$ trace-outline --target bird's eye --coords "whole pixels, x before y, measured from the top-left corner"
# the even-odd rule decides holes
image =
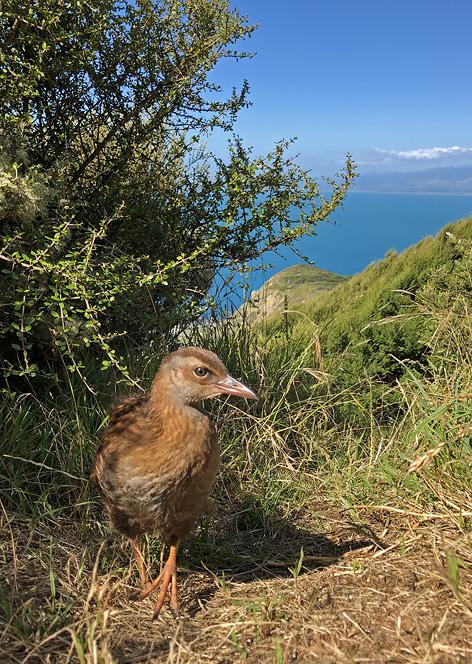
[[[194,371],[195,375],[199,377],[205,377],[208,373],[208,369],[207,369],[204,367],[198,367],[194,369]]]

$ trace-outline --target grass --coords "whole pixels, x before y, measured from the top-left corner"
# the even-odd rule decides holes
[[[263,321],[268,317],[283,313],[288,308],[298,307],[316,299],[320,293],[327,291],[346,281],[347,277],[306,264],[298,264],[285,269],[277,273],[265,282],[261,289],[253,292],[243,308],[244,316],[252,323]]]
[[[427,343],[434,331],[434,323],[428,315],[421,316],[415,302],[426,295],[434,301],[435,293],[455,292],[454,275],[460,275],[465,289],[470,282],[470,275],[464,273],[469,270],[472,235],[472,217],[446,226],[436,237],[427,237],[399,254],[391,251],[381,260],[371,264],[363,271],[332,289],[318,293],[305,304],[293,307],[286,315],[272,316],[261,324],[266,334],[273,336],[279,346],[286,345],[286,352],[298,353],[300,347],[307,345],[316,332],[322,345],[325,370],[335,377],[337,388],[351,386],[358,377],[368,376],[382,383],[389,382],[393,383],[404,374],[406,366],[423,365],[427,354]],[[383,397],[388,396],[383,389],[377,390],[375,383],[371,387]],[[425,328],[431,325],[429,338]]]
[[[268,281],[274,289],[281,290],[291,298],[298,299],[306,299],[307,294],[312,294],[318,291],[328,290],[345,281],[347,277],[307,264],[298,264],[285,269],[279,272]]]
[[[93,396],[74,375],[49,395],[4,394],[0,413],[2,448],[0,457],[1,525],[1,615],[0,662],[36,663],[229,662],[435,663],[464,662],[472,660],[472,492],[471,473],[472,371],[470,291],[462,286],[441,295],[437,285],[416,301],[417,315],[428,321],[427,360],[421,372],[408,364],[397,383],[380,386],[366,376],[340,389],[323,370],[323,350],[315,333],[296,351],[257,330],[233,323],[196,329],[190,342],[217,350],[233,373],[243,378],[260,393],[260,401],[251,404],[230,399],[208,404],[220,432],[223,466],[216,491],[214,513],[203,517],[194,536],[187,541],[180,555],[183,619],[177,624],[166,610],[157,622],[151,623],[152,599],[134,605],[127,598],[137,579],[127,543],[112,531],[86,478],[106,415],[106,406],[119,386],[96,380],[101,386]],[[133,370],[147,387],[160,358],[141,354]],[[144,551],[148,564],[157,571],[162,552],[160,542],[148,540]]]

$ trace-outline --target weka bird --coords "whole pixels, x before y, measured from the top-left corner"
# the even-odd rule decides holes
[[[180,541],[190,534],[198,516],[208,508],[208,496],[216,478],[220,460],[215,428],[207,415],[196,405],[204,399],[227,394],[253,399],[257,398],[253,391],[230,376],[222,361],[213,352],[188,346],[172,353],[164,359],[153,381],[149,394],[124,400],[111,415],[108,428],[98,449],[92,472],[92,480],[97,484],[111,520],[116,529],[130,539],[140,576],[142,589],[134,598],[142,599],[161,586],[153,617],[157,617],[165,601],[170,585],[170,604],[177,615],[179,610],[176,559]],[[140,537],[145,533],[158,534],[170,547],[168,559],[159,576],[152,583],[148,580],[140,545]]]

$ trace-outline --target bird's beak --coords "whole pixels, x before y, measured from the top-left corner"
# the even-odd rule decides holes
[[[239,396],[249,399],[258,399],[257,395],[249,388],[229,375],[227,375],[226,378],[216,383],[217,388],[220,392],[232,395]]]

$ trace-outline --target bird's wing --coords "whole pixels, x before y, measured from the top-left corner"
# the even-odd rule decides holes
[[[144,442],[143,438],[147,429],[146,424],[150,397],[146,394],[135,397],[127,397],[120,402],[111,413],[107,427],[103,434],[102,439],[98,447],[94,462],[91,470],[90,477],[92,484],[98,485],[98,474],[104,458],[117,456],[128,448]]]

